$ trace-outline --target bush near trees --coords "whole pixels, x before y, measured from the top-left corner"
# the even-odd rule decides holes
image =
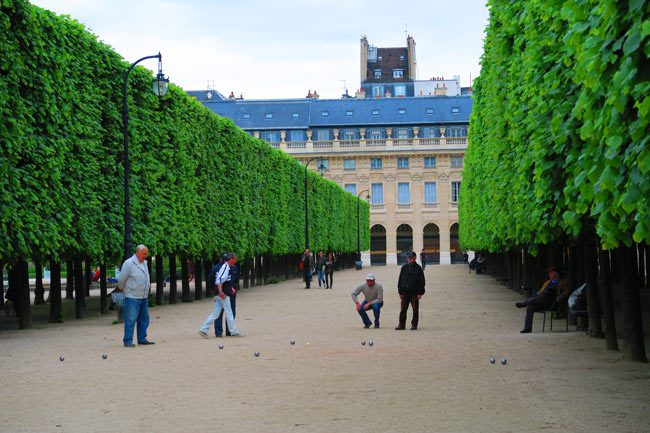
[[[67,263],[68,279],[67,298],[77,297],[77,318],[83,317],[88,278],[81,278],[90,272],[89,263],[102,263],[102,288],[105,293],[105,266],[121,263],[123,251],[123,170],[122,87],[128,63],[72,18],[59,16],[21,0],[0,2],[0,273],[8,264],[10,285],[15,291],[21,327],[30,327],[27,261],[51,266],[53,276],[51,294],[60,293],[60,262]],[[145,243],[156,260],[157,302],[162,302],[163,257],[170,260],[170,302],[176,302],[176,262],[192,258],[196,265],[196,298],[202,298],[202,281],[213,261],[225,251],[235,251],[241,257],[244,285],[263,283],[266,279],[293,276],[304,244],[304,167],[291,157],[242,131],[233,123],[210,112],[173,84],[161,100],[151,90],[151,72],[137,66],[129,76],[128,90],[133,243]],[[309,172],[310,243],[313,248],[340,252],[342,263],[352,265],[357,245],[356,219],[357,197],[345,192],[333,182]],[[361,202],[361,227],[369,228],[369,204]],[[183,300],[190,301],[186,266],[182,266]],[[362,249],[369,248],[369,229],[361,232]],[[60,305],[53,302],[52,321],[60,317]],[[102,296],[102,312],[106,311],[106,296]]]
[[[573,286],[588,282],[589,334],[601,337],[604,322],[608,348],[617,348],[612,296],[621,299],[626,354],[634,359],[645,360],[639,289],[648,285],[650,226],[650,142],[650,1],[636,0],[621,2],[610,0],[532,0],[524,2],[489,0],[490,18],[485,41],[481,75],[475,82],[475,97],[459,207],[460,235],[463,248],[489,253],[492,270],[509,281],[512,288],[531,287],[541,279],[545,264],[563,265]]]

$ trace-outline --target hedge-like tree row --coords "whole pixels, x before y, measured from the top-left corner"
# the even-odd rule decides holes
[[[490,18],[485,40],[481,75],[475,82],[475,98],[459,208],[460,235],[463,248],[500,253],[520,248],[537,255],[541,245],[558,244],[565,247],[584,242],[610,250],[618,247],[639,249],[636,273],[644,276],[643,267],[639,268],[650,240],[650,61],[650,2],[642,0],[623,2],[608,0],[532,0],[524,2],[489,0]]]
[[[0,7],[0,264],[24,260],[63,261],[80,255],[117,264],[123,253],[123,236],[122,83],[128,63],[75,20],[59,16],[20,0],[1,1]],[[161,100],[151,90],[151,72],[138,66],[129,76],[129,153],[131,165],[132,229],[134,243],[145,243],[153,254],[217,258],[222,251],[235,251],[242,257],[295,254],[304,248],[304,167],[291,157],[242,131],[227,119],[216,116],[173,84]],[[309,172],[310,245],[314,248],[346,252],[357,251],[356,219],[357,199],[330,181]],[[361,202],[361,227],[369,227],[369,205]],[[369,248],[369,229],[361,232],[362,248]]]

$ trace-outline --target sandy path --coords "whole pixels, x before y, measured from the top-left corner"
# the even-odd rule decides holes
[[[0,332],[2,372],[0,400],[0,432],[15,432],[359,432],[650,432],[650,368],[646,365],[624,361],[619,354],[605,351],[603,341],[593,341],[576,332],[519,334],[524,314],[512,306],[518,295],[497,285],[490,277],[467,274],[465,266],[427,267],[428,291],[421,304],[420,330],[395,332],[399,301],[394,289],[398,267],[371,268],[386,290],[386,304],[382,311],[382,329],[363,330],[349,295],[353,285],[363,280],[366,270],[335,273],[335,290],[303,290],[299,280],[245,290],[238,296],[238,325],[246,337],[203,340],[196,332],[213,305],[210,300],[151,309],[150,339],[157,341],[154,347],[121,348],[121,327],[111,325],[112,315],[24,331]],[[374,347],[362,346],[361,340],[373,340]],[[491,355],[498,359],[496,366],[487,362]],[[500,366],[499,358],[507,357],[508,365]]]

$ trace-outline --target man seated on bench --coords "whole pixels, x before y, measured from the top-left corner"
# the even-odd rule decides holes
[[[548,278],[543,284],[538,293],[522,302],[516,302],[516,307],[521,308],[526,308],[524,328],[519,332],[524,333],[530,333],[532,329],[533,313],[546,310],[552,306],[555,301],[566,298],[570,292],[565,281],[560,279],[560,274],[554,266],[546,270]]]

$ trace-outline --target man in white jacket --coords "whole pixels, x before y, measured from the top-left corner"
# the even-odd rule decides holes
[[[137,245],[135,254],[126,260],[122,265],[118,280],[118,288],[124,292],[125,301],[124,308],[124,333],[123,342],[125,347],[136,347],[133,343],[133,338],[134,328],[137,322],[137,340],[139,345],[152,345],[156,343],[147,340],[147,329],[149,325],[148,298],[150,287],[150,277],[146,259],[148,251],[147,247],[143,245]]]

